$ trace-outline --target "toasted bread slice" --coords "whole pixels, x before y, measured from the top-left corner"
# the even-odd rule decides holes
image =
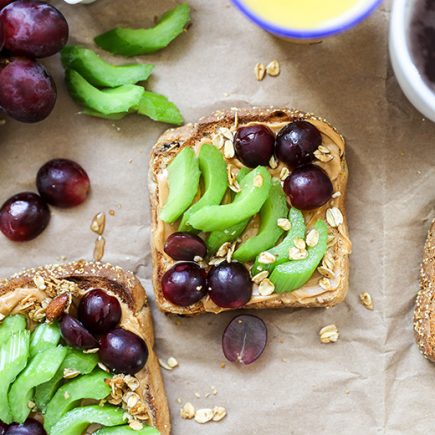
[[[420,289],[417,296],[414,314],[414,327],[415,337],[420,350],[425,357],[434,362],[435,362],[435,218],[431,225],[424,248],[424,252],[420,275]]]
[[[345,200],[348,172],[345,156],[345,143],[343,137],[326,121],[311,114],[285,108],[258,108],[238,109],[234,108],[227,111],[219,111],[201,120],[197,123],[166,131],[159,139],[153,148],[151,153],[149,179],[149,188],[152,216],[152,235],[151,239],[153,263],[153,282],[157,303],[161,310],[172,313],[190,315],[206,312],[217,313],[226,310],[214,304],[208,296],[197,303],[187,307],[176,306],[164,298],[161,285],[162,276],[175,262],[166,255],[163,249],[167,237],[177,230],[178,224],[166,224],[159,220],[159,213],[165,202],[168,192],[166,167],[184,147],[192,147],[197,151],[202,143],[213,143],[213,139],[222,132],[222,128],[235,131],[237,127],[252,123],[264,123],[276,132],[290,122],[303,119],[315,125],[322,132],[323,145],[327,147],[330,157],[323,155],[315,163],[321,166],[330,176],[335,192],[339,192],[325,205],[311,212],[304,212],[305,222],[310,229],[318,218],[326,219],[326,211],[332,207],[338,208],[343,216],[343,221],[338,227],[330,228],[330,240],[328,252],[329,267],[333,265],[334,278],[328,283],[327,279],[318,284],[322,277],[317,271],[303,287],[292,292],[263,296],[259,295],[255,284],[253,296],[244,308],[323,307],[330,307],[340,302],[345,298],[348,288],[349,263],[348,256],[351,251],[351,244],[349,239],[345,209]],[[282,172],[284,165],[280,163],[276,168],[269,170],[273,176],[282,178]],[[235,158],[226,158],[227,163],[237,167],[244,166]]]
[[[76,310],[78,300],[88,290],[92,288],[100,288],[115,296],[120,302],[122,310],[122,316],[120,326],[138,335],[146,342],[149,352],[149,356],[145,367],[134,376],[139,382],[139,386],[135,392],[139,394],[142,406],[141,416],[148,424],[157,428],[162,435],[169,435],[171,427],[169,411],[159,364],[153,349],[154,345],[154,338],[152,318],[145,291],[138,279],[131,273],[107,263],[82,261],[59,265],[50,265],[34,269],[30,269],[4,280],[0,280],[0,314],[3,318],[11,314],[19,313],[27,315],[33,322],[42,322],[47,318],[53,320],[61,316],[64,310],[69,308],[70,312]],[[63,298],[66,294],[70,298]],[[71,306],[68,301],[72,301]]]

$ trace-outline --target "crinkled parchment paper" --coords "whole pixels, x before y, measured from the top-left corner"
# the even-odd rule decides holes
[[[176,434],[376,434],[430,434],[435,424],[435,367],[421,357],[412,337],[412,313],[424,238],[434,210],[435,125],[418,114],[403,96],[390,67],[387,54],[388,3],[361,26],[341,36],[313,46],[287,44],[263,32],[240,15],[227,0],[190,0],[193,10],[193,26],[163,52],[139,59],[157,64],[148,87],[171,97],[180,107],[189,122],[218,108],[250,105],[286,105],[313,112],[331,121],[346,137],[350,179],[347,207],[353,245],[349,296],[343,304],[333,309],[265,311],[258,313],[267,323],[270,339],[264,355],[253,366],[241,367],[227,363],[225,368],[219,367],[224,360],[221,348],[221,333],[234,314],[206,315],[192,319],[170,318],[155,310],[157,352],[164,359],[174,355],[181,365],[173,371],[163,371]],[[58,56],[44,62],[54,74],[60,95],[54,113],[45,122],[31,126],[8,120],[0,129],[0,201],[21,190],[35,190],[35,173],[44,162],[57,156],[78,160],[90,174],[93,192],[87,203],[73,210],[54,209],[51,223],[43,235],[30,243],[14,244],[0,236],[0,274],[5,276],[21,268],[59,261],[63,255],[68,259],[91,258],[95,236],[88,227],[95,212],[115,210],[115,216],[108,215],[105,235],[107,239],[106,260],[135,271],[144,282],[152,299],[149,212],[146,183],[148,156],[152,145],[165,126],[134,116],[115,122],[78,116],[79,107],[66,94]],[[71,6],[59,1],[54,2],[67,16],[71,29],[71,41],[94,47],[92,37],[117,25],[150,24],[150,19],[173,5],[174,1],[128,0],[99,0],[90,6]],[[203,425],[180,419],[178,399],[192,402],[196,408],[225,406],[229,414],[222,422]],[[275,59],[281,63],[281,75],[256,82],[253,65]],[[340,341],[327,345],[319,343],[318,330],[333,321],[339,327]],[[375,311],[367,311],[359,302],[358,294],[367,291],[374,297]],[[213,385],[218,394],[205,397]]]

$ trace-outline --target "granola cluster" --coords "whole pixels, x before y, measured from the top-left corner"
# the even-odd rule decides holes
[[[148,406],[142,399],[137,391],[139,387],[139,381],[135,376],[121,374],[117,374],[110,379],[106,379],[106,383],[111,387],[111,393],[107,400],[111,404],[122,407],[126,412],[125,416],[128,421],[130,426],[134,429],[141,424],[142,421],[150,420],[150,414]]]

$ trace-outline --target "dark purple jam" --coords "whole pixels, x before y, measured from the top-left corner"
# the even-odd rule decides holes
[[[435,0],[417,0],[416,2],[411,24],[410,37],[411,51],[417,66],[421,72],[426,82],[435,90]]]

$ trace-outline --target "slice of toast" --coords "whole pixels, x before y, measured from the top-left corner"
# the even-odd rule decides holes
[[[168,236],[177,230],[178,224],[167,224],[159,220],[159,213],[165,202],[168,193],[167,176],[167,166],[184,147],[192,147],[197,153],[202,143],[213,143],[219,147],[219,135],[228,136],[228,130],[234,133],[237,127],[252,123],[264,123],[276,132],[290,122],[303,119],[315,125],[322,133],[322,143],[327,149],[323,148],[316,153],[318,157],[314,163],[319,165],[328,173],[336,193],[328,203],[318,209],[304,213],[305,221],[309,230],[318,218],[326,219],[326,211],[330,208],[334,207],[340,210],[344,221],[335,227],[329,227],[330,236],[327,257],[328,268],[333,268],[334,278],[329,280],[317,272],[303,287],[292,292],[262,296],[258,294],[258,287],[254,285],[253,297],[243,308],[320,307],[330,307],[340,302],[345,298],[348,288],[349,264],[348,256],[351,251],[351,243],[349,239],[345,209],[345,200],[348,172],[345,156],[345,139],[326,121],[311,114],[285,108],[258,108],[238,109],[234,108],[227,111],[219,111],[195,124],[188,124],[182,127],[168,130],[162,135],[154,146],[151,153],[149,177],[149,188],[152,217],[152,233],[151,242],[153,262],[153,281],[156,298],[159,308],[166,312],[187,315],[192,315],[207,312],[217,313],[226,310],[214,304],[208,295],[194,305],[186,307],[176,306],[164,298],[161,285],[162,276],[175,263],[164,251],[163,247]],[[269,168],[271,175],[282,179],[282,171],[287,169],[279,162],[277,167]],[[226,158],[227,164],[240,168],[243,164],[235,158]],[[224,154],[224,146],[221,150]]]
[[[431,225],[424,248],[423,261],[421,266],[420,279],[420,289],[417,296],[414,314],[414,331],[416,340],[420,350],[425,357],[434,362],[435,362],[435,218]]]
[[[138,279],[131,273],[107,263],[80,261],[59,265],[49,265],[34,269],[30,269],[4,280],[0,280],[0,314],[1,318],[17,313],[25,314],[33,322],[58,319],[67,308],[72,313],[77,307],[77,302],[86,291],[92,288],[100,288],[117,297],[121,305],[122,315],[120,326],[140,336],[147,344],[149,355],[145,367],[135,375],[139,385],[134,391],[140,396],[140,403],[142,409],[137,408],[138,418],[157,428],[162,435],[169,435],[171,428],[169,411],[159,364],[153,349],[154,345],[154,338],[152,318],[145,291]],[[134,410],[127,409],[130,414],[134,416]],[[70,298],[65,298],[65,293]]]

